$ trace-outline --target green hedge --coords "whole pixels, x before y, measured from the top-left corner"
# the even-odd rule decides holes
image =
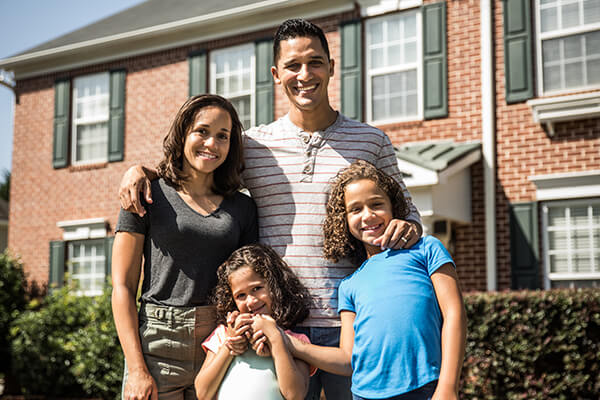
[[[462,376],[461,394],[463,399],[598,399],[600,392],[600,290],[596,289],[576,290],[532,291],[470,294],[465,297],[468,319],[468,335],[466,355]]]
[[[597,399],[600,392],[600,290],[588,289],[584,290],[565,290],[466,294],[465,300],[469,322],[468,341],[461,385],[461,398],[472,400],[495,399]],[[40,394],[59,397],[91,397],[107,399],[119,398],[123,357],[116,335],[110,307],[110,286],[101,297],[94,298],[73,296],[73,287],[53,291],[37,309],[21,312],[11,327],[14,374],[19,378],[25,394]],[[12,301],[10,296],[3,296],[0,310]]]
[[[75,287],[65,287],[54,291],[45,298],[39,310],[30,310],[23,313],[14,322],[11,330],[12,338],[13,372],[20,384],[24,394],[40,394],[57,397],[91,397],[109,399],[117,398],[120,392],[123,361],[123,357],[114,326],[110,303],[111,288],[107,287],[102,296],[93,297],[75,296]]]

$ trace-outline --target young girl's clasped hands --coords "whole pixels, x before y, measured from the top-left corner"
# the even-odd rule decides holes
[[[198,399],[237,399],[242,396],[251,399],[304,399],[308,386],[309,367],[305,362],[294,358],[288,349],[286,335],[290,335],[301,342],[308,342],[308,337],[287,330],[308,316],[310,300],[309,294],[282,259],[270,247],[259,245],[249,245],[236,250],[217,272],[218,280],[215,295],[215,302],[217,306],[217,319],[221,323],[203,344],[207,354],[206,359],[194,382]],[[249,346],[254,334],[258,339],[255,343],[256,351]]]

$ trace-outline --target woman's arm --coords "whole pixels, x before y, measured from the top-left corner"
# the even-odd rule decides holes
[[[113,284],[112,301],[112,309],[118,336],[127,362],[128,377],[124,391],[124,396],[126,400],[157,399],[157,386],[150,374],[144,360],[140,341],[136,302],[137,287],[139,283],[144,240],[144,235],[136,233],[118,232],[114,241],[112,263],[112,280]]]
[[[348,311],[341,311],[340,316],[342,326],[340,336],[340,343],[339,347],[319,346],[302,342],[294,337],[289,337],[289,342],[290,350],[294,357],[301,359],[311,365],[328,372],[340,375],[344,375],[348,376],[352,375],[351,359],[354,340],[354,332],[353,325],[356,313]]]
[[[448,399],[457,399],[459,380],[465,353],[467,324],[466,313],[456,272],[453,265],[448,263],[439,268],[431,277],[443,318],[441,340],[442,358],[440,374],[437,387],[431,400]]]
[[[255,315],[254,318],[253,328],[254,332],[262,332],[267,339],[271,354],[273,358],[279,387],[282,395],[286,400],[303,399],[306,395],[308,388],[309,369],[307,364],[303,361],[294,359],[286,344],[285,334],[276,324],[272,318],[264,315]]]
[[[150,181],[158,178],[157,171],[140,165],[136,165],[128,169],[122,178],[119,189],[119,197],[121,206],[124,210],[136,213],[142,217],[146,211],[140,201],[139,193],[143,193],[145,199],[147,203],[152,203],[151,185]]]

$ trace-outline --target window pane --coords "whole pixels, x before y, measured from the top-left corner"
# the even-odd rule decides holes
[[[580,24],[579,19],[579,3],[572,3],[570,4],[566,4],[562,6],[561,15],[562,13],[562,29],[577,26]]]
[[[564,52],[564,57],[567,59],[577,57],[582,57],[582,45],[581,47],[582,36],[570,36],[572,37],[567,37],[563,40]]]
[[[600,56],[600,31],[598,31],[587,34],[585,38],[586,48],[586,56]]]
[[[384,49],[382,48],[376,48],[371,50],[371,68],[379,68],[384,66]]]
[[[557,40],[547,40],[542,42],[543,60],[545,64],[554,62],[560,60],[560,42]]]
[[[387,66],[396,65],[403,63],[402,55],[403,55],[402,49],[401,45],[396,45],[388,47],[388,61]]]
[[[580,225],[588,226],[588,209],[587,205],[583,206],[576,206],[570,207],[570,224],[574,226],[582,226]]]
[[[250,96],[245,96],[240,98],[230,99],[235,108],[239,116],[240,121],[245,129],[251,128],[251,100]]]
[[[569,63],[565,65],[565,81],[566,87],[575,87],[583,85],[583,63],[579,62]]]
[[[573,271],[571,272],[587,273],[592,271],[591,266],[591,260],[589,254],[586,255],[582,254],[576,254],[573,260]]]
[[[567,250],[567,231],[548,231],[549,243],[549,248],[552,250]]]
[[[563,272],[564,273],[568,272],[568,256],[565,254],[553,254],[555,255],[550,255],[550,271],[553,273],[559,273]]]
[[[383,38],[383,23],[381,22],[375,22],[370,24],[369,25],[369,29],[368,33],[369,39],[368,43],[371,44],[379,44],[383,43],[384,39]]]
[[[108,144],[108,123],[100,123],[102,124],[82,125],[77,126],[76,141],[76,161],[81,161],[104,160],[107,158]]]
[[[600,22],[600,1],[596,0],[584,0],[583,2],[584,12],[583,10],[584,18],[584,24],[588,24]]]
[[[417,60],[417,46],[416,42],[410,42],[405,44],[405,61],[408,62],[416,62]]]
[[[542,9],[540,13],[541,31],[546,32],[555,30],[558,28],[556,8],[551,8],[547,9]]]

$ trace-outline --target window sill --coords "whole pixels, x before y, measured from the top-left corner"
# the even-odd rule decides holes
[[[68,167],[68,172],[76,172],[92,170],[105,168],[108,166],[108,162],[100,162],[96,163],[88,164],[72,165]]]
[[[600,91],[595,92],[566,96],[536,99],[527,101],[527,103],[531,108],[534,121],[546,126],[547,132],[550,137],[554,136],[554,123],[559,122],[600,117]]]

